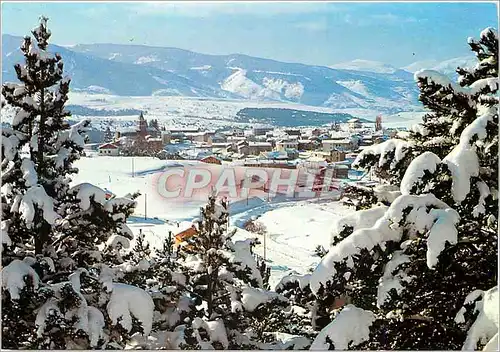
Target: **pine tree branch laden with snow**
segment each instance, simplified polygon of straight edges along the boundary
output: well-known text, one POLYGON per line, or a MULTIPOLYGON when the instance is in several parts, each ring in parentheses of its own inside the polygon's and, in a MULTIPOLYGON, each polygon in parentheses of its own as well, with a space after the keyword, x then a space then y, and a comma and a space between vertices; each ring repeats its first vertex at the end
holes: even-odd
MULTIPOLYGON (((479 62, 473 69, 458 69, 459 84, 452 83, 448 78, 434 72, 420 71, 415 74, 421 92, 420 99, 431 112, 409 137, 411 152, 398 159, 397 150, 382 146, 373 147, 359 156, 355 164, 364 168, 378 168, 379 175, 390 179, 388 172, 382 174, 379 169, 388 162, 398 168, 391 160, 407 160, 404 169, 400 171, 400 195, 388 202, 390 206, 376 221, 363 226, 359 224, 368 210, 358 211, 359 215, 340 222, 335 234, 339 237, 313 273, 310 282, 312 292, 319 298, 327 294, 352 294, 351 300, 354 304, 375 314, 369 335, 357 346, 347 344, 347 348, 392 349, 441 349, 480 348, 494 343, 499 319, 486 318, 477 303, 475 313, 464 313, 462 306, 470 292, 484 292, 496 284, 497 277, 498 155, 498 36, 493 29, 482 31, 480 41, 468 40, 472 50, 476 52, 479 62)), ((336 332, 326 329, 314 346, 335 347, 336 332)))
POLYGON ((253 349, 265 348, 277 343, 273 333, 298 331, 287 329, 286 322, 291 320, 291 313, 285 311, 290 306, 286 298, 274 292, 264 289, 265 281, 261 274, 266 271, 251 250, 258 242, 254 239, 232 241, 234 232, 228 230, 228 210, 226 200, 217 200, 214 196, 210 196, 207 205, 201 209, 201 217, 195 223, 197 234, 189 240, 189 245, 179 247, 180 262, 180 270, 186 280, 178 290, 186 294, 186 301, 195 304, 186 306, 184 313, 179 315, 174 324, 176 330, 182 327, 183 335, 182 339, 192 341, 181 344, 185 348, 215 348, 222 347, 232 349, 248 348, 253 349))
POLYGON ((47 28, 47 18, 41 17, 40 25, 31 32, 35 38, 25 37, 20 49, 24 56, 24 64, 17 64, 15 68, 20 83, 5 83, 2 88, 3 99, 17 111, 10 128, 2 128, 2 187, 1 191, 2 211, 2 340, 4 348, 67 349, 105 348, 109 344, 118 344, 123 347, 133 327, 147 334, 151 329, 153 309, 151 297, 139 288, 113 282, 114 276, 108 272, 120 259, 121 253, 115 246, 122 246, 134 236, 126 224, 127 217, 131 215, 135 206, 134 196, 106 200, 104 190, 89 184, 83 184, 70 188, 70 175, 79 171, 71 164, 81 156, 84 145, 84 133, 88 130, 89 122, 84 120, 70 126, 66 118, 71 114, 64 108, 69 90, 70 78, 63 78, 63 62, 61 56, 47 52, 50 32, 47 28), (117 299, 126 303, 123 307, 115 304, 117 299), (135 297, 136 302, 129 302, 128 297, 135 297))
POLYGON ((401 180, 404 174, 404 171, 411 160, 413 154, 414 146, 412 143, 401 139, 391 139, 384 142, 369 147, 362 151, 356 158, 352 165, 353 168, 366 171, 373 171, 376 176, 388 183, 393 183, 395 184, 401 180))

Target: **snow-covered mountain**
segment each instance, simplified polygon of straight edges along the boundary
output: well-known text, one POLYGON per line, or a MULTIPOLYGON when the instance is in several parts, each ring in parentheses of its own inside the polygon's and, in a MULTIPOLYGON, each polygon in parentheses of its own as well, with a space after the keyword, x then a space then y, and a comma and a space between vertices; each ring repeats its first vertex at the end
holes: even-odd
POLYGON ((438 71, 446 75, 451 76, 455 76, 457 67, 472 67, 477 63, 477 59, 473 56, 464 56, 460 57, 454 58, 440 62, 441 61, 433 60, 418 61, 402 68, 405 70, 411 72, 415 72, 421 69, 430 69, 438 71))
MULTIPOLYGON (((61 53, 64 60, 66 72, 72 77, 72 90, 126 96, 180 96, 217 99, 242 99, 256 101, 268 101, 289 102, 340 109, 369 109, 387 113, 422 109, 417 99, 418 91, 411 73, 385 64, 361 60, 330 67, 281 62, 238 54, 224 55, 210 55, 174 48, 110 44, 84 44, 67 47, 52 45, 49 50, 61 53)), ((12 65, 22 60, 19 48, 22 38, 3 34, 2 39, 2 81, 16 80, 12 65)))
POLYGON ((376 61, 365 60, 358 59, 347 62, 340 63, 330 66, 331 68, 338 69, 369 72, 384 73, 392 74, 399 70, 391 65, 376 61))

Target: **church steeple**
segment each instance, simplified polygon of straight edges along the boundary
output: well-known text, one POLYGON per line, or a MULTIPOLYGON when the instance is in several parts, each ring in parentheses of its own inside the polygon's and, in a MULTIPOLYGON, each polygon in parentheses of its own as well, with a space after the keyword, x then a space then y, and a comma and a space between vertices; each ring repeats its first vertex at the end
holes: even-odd
POLYGON ((147 135, 147 126, 148 128, 147 122, 144 118, 142 111, 141 113, 138 120, 139 136, 140 134, 143 138, 144 137, 147 135))

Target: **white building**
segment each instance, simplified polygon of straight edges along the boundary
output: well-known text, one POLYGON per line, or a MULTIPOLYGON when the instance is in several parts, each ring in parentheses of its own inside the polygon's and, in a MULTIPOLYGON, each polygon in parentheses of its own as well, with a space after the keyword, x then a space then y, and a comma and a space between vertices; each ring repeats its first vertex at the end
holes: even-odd
POLYGON ((161 135, 162 143, 165 144, 169 144, 171 142, 172 136, 170 132, 168 131, 162 131, 161 135))
POLYGON ((287 149, 298 149, 298 144, 299 144, 298 140, 281 140, 276 142, 276 150, 279 151, 284 151, 287 149))
POLYGON ((350 129, 357 129, 362 128, 362 124, 359 119, 355 118, 354 118, 347 121, 348 124, 350 129))
POLYGON ((119 155, 119 147, 116 145, 112 143, 107 143, 100 145, 98 149, 100 155, 115 156, 119 155))
POLYGON ((245 136, 245 132, 242 128, 234 127, 232 130, 232 135, 238 137, 243 137, 245 136))
POLYGON ((324 153, 325 152, 330 152, 333 150, 340 150, 345 151, 352 150, 354 146, 352 141, 349 139, 330 139, 328 140, 322 140, 322 145, 324 153))

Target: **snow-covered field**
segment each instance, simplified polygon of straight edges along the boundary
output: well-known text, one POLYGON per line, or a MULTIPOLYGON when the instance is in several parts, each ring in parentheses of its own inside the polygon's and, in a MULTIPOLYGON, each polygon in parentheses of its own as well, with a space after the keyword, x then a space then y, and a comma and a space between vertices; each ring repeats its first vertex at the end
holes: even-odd
MULTIPOLYGON (((135 125, 138 115, 129 114, 117 116, 112 112, 131 110, 133 109, 143 111, 148 119, 156 119, 167 128, 194 127, 210 130, 229 127, 253 127, 255 123, 237 121, 237 112, 245 108, 272 108, 291 109, 323 113, 346 113, 356 117, 374 121, 380 111, 364 108, 353 108, 335 109, 324 107, 312 106, 296 103, 264 101, 220 99, 214 99, 168 96, 120 96, 105 94, 93 94, 77 92, 70 92, 68 105, 74 105, 92 109, 110 111, 109 116, 100 113, 95 116, 81 116, 74 112, 72 118, 77 119, 91 119, 93 127, 103 130, 108 126, 108 121, 112 119, 114 127, 129 127, 135 125)), ((389 115, 383 114, 383 127, 404 127, 408 128, 412 125, 421 121, 421 117, 426 113, 419 111, 410 111, 389 115)), ((10 108, 2 108, 2 122, 10 123, 14 113, 10 108)))
MULTIPOLYGON (((232 225, 240 226, 253 215, 263 214, 255 220, 264 225, 266 231, 265 235, 256 235, 262 243, 255 251, 263 257, 264 253, 263 243, 265 236, 267 265, 271 267, 271 274, 270 283, 272 287, 278 282, 283 275, 291 270, 301 273, 306 273, 320 262, 320 258, 314 252, 318 245, 329 248, 332 227, 334 220, 352 211, 339 203, 332 201, 326 202, 307 200, 295 202, 274 204, 265 209, 254 208, 233 216, 232 225)), ((255 237, 255 235, 239 228, 235 238, 255 237)))
MULTIPOLYGON (((251 199, 230 203, 230 223, 237 231, 235 239, 243 239, 251 237, 258 237, 262 243, 254 250, 258 254, 264 256, 264 236, 246 231, 242 228, 246 221, 255 218, 267 228, 266 239, 266 258, 271 269, 271 286, 275 285, 281 277, 291 270, 304 274, 316 266, 321 259, 313 253, 318 244, 328 248, 333 221, 352 211, 337 202, 314 199, 295 201, 288 199, 275 199, 270 201, 256 197, 251 199)), ((181 201, 166 200, 159 195, 154 185, 154 177, 163 169, 177 165, 179 161, 168 161, 145 157, 109 157, 93 155, 81 158, 76 164, 80 171, 74 179, 73 184, 88 182, 109 190, 118 196, 137 191, 141 192, 135 214, 129 220, 129 226, 134 233, 143 232, 154 247, 160 247, 170 230, 175 234, 191 225, 192 219, 199 216, 199 208, 205 204, 203 200, 181 201), (134 172, 132 176, 132 158, 134 172)), ((189 166, 197 161, 192 161, 181 161, 189 166)))
MULTIPOLYGON (((235 122, 237 112, 244 108, 283 108, 328 113, 347 113, 357 117, 364 118, 374 121, 380 111, 360 108, 336 109, 284 102, 271 102, 223 99, 205 99, 201 98, 156 96, 132 97, 118 96, 103 94, 94 94, 71 92, 69 96, 69 104, 83 106, 94 109, 116 110, 131 109, 137 109, 147 112, 147 119, 157 119, 168 127, 179 127, 184 126, 206 128, 211 129, 221 127, 237 125, 242 127, 251 125, 249 123, 235 122)), ((411 111, 384 117, 383 123, 388 127, 407 127, 412 124, 419 122, 423 113, 411 111)), ((102 116, 90 117, 94 125, 99 125, 100 121, 111 119, 119 123, 134 122, 137 116, 102 116)))

